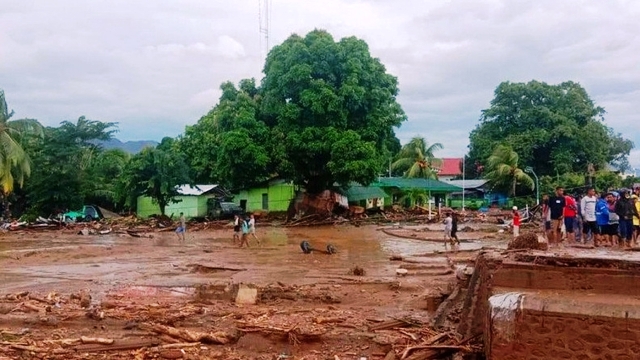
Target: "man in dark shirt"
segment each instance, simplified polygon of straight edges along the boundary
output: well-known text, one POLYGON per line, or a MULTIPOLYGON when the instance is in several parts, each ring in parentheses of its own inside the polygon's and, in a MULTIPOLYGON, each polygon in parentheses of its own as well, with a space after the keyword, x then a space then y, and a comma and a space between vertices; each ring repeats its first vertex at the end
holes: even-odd
POLYGON ((564 192, 562 187, 557 187, 555 196, 549 198, 549 207, 551 222, 551 230, 549 235, 549 241, 550 245, 558 243, 562 240, 562 236, 561 229, 563 224, 563 220, 564 210, 566 205, 565 201, 564 192))

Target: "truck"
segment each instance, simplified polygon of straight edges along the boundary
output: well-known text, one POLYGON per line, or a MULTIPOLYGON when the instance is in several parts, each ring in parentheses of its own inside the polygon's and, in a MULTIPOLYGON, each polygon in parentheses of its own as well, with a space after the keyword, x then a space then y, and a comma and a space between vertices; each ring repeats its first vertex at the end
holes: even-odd
POLYGON ((97 220, 103 219, 104 217, 99 207, 95 205, 84 205, 81 210, 73 211, 69 211, 65 213, 61 214, 61 220, 68 222, 89 222, 97 220))
POLYGON ((245 213, 244 209, 236 204, 230 201, 225 201, 221 199, 217 198, 210 198, 207 202, 207 214, 209 218, 218 220, 227 219, 232 219, 236 215, 243 216, 245 213))

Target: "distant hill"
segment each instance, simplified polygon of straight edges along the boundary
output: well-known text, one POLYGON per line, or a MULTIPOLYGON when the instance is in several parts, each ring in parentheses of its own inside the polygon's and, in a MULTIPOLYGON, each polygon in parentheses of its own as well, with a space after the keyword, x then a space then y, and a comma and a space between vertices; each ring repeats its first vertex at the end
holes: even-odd
POLYGON ((158 142, 150 140, 129 141, 123 142, 118 139, 114 138, 107 141, 98 142, 104 149, 121 149, 133 154, 140 152, 144 148, 148 146, 155 147, 158 143, 158 142))

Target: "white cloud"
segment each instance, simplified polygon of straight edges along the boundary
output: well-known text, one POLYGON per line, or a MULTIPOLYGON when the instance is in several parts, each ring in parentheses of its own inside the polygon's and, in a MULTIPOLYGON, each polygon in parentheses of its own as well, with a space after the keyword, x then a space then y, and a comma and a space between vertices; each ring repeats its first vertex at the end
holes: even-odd
MULTIPOLYGON (((488 107, 495 88, 502 81, 528 81, 532 79, 554 83, 572 79, 583 84, 596 102, 607 109, 607 123, 640 145, 636 107, 640 100, 640 68, 636 65, 640 52, 640 2, 622 0, 614 1, 580 0, 527 2, 500 0, 482 0, 466 2, 406 0, 399 2, 376 0, 330 0, 324 1, 272 0, 270 44, 275 46, 293 33, 303 34, 315 28, 327 29, 336 39, 352 35, 368 41, 372 55, 379 58, 400 81, 400 100, 410 119, 397 133, 405 141, 417 133, 444 144, 443 156, 462 155, 468 142, 468 133, 475 125, 482 109, 488 107)), ((0 84, 17 116, 37 118, 50 125, 82 115, 95 119, 119 122, 122 139, 159 138, 166 135, 175 136, 209 110, 216 102, 221 82, 260 76, 263 63, 258 22, 258 2, 248 1, 224 2, 200 0, 137 2, 118 0, 106 2, 71 0, 36 0, 27 2, 5 1, 0 15, 0 84)), ((640 154, 635 150, 631 160, 640 165, 640 154)))

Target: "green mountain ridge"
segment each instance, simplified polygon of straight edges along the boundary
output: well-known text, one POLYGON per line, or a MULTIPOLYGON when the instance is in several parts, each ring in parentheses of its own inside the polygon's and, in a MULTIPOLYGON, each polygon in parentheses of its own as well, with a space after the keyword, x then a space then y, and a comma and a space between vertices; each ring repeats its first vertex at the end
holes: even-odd
POLYGON ((130 153, 134 154, 140 152, 144 148, 149 146, 154 147, 160 144, 156 141, 150 140, 124 141, 114 138, 107 141, 101 141, 97 143, 105 149, 121 149, 130 153))

